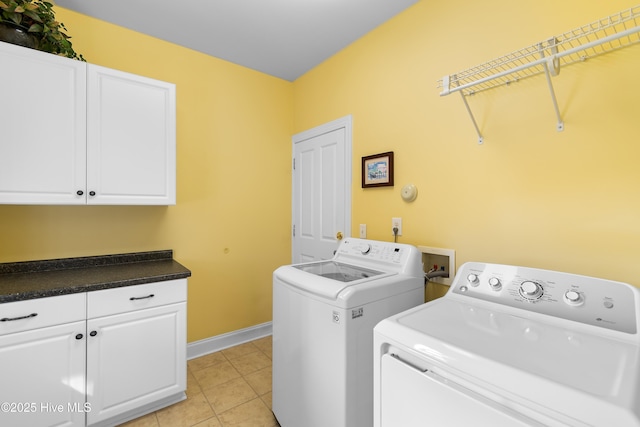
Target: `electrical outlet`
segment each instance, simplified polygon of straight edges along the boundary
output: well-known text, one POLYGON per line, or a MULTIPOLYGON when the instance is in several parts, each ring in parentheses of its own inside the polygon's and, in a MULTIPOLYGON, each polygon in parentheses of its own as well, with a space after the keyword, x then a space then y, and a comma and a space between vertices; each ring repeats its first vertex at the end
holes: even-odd
POLYGON ((360 224, 359 235, 360 238, 365 239, 366 239, 367 233, 367 228, 366 224, 360 224))
POLYGON ((392 225, 391 229, 392 235, 396 235, 395 234, 393 231, 394 227, 398 229, 397 236, 401 236, 402 234, 402 218, 396 217, 397 218, 392 218, 392 225))

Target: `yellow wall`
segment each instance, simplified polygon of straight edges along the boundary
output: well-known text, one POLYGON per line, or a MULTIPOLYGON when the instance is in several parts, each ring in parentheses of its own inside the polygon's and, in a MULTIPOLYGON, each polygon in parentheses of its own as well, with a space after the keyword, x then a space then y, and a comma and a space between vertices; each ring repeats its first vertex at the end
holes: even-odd
POLYGON ((266 322, 271 321, 271 274, 275 268, 290 261, 290 170, 292 119, 292 83, 275 78, 171 44, 59 8, 56 17, 65 23, 77 52, 82 53, 88 62, 175 83, 177 87, 177 205, 168 207, 71 206, 0 206, 0 262, 56 258, 165 249, 174 249, 174 258, 192 270, 193 275, 189 280, 188 311, 188 340, 193 341, 266 322))
POLYGON ((480 145, 459 93, 440 98, 436 80, 633 6, 636 0, 598 2, 541 0, 535 2, 446 0, 440 1, 423 0, 298 79, 294 85, 295 133, 347 114, 353 114, 353 204, 352 235, 358 235, 358 224, 367 224, 368 238, 390 240, 391 217, 403 217, 401 242, 455 249, 458 266, 467 261, 497 262, 566 271, 628 282, 640 287, 638 260, 640 253, 640 141, 640 45, 565 68, 553 81, 566 130, 557 133, 555 116, 544 75, 477 95, 468 100, 486 140, 480 145), (395 152, 395 188, 364 189, 360 188, 360 157, 391 150, 395 152), (414 182, 420 191, 416 202, 406 204, 400 197, 400 188, 414 182))
POLYGON ((298 79, 290 83, 59 8, 57 17, 67 25, 76 49, 90 62, 176 83, 178 104, 178 197, 176 207, 116 207, 0 206, 0 262, 173 248, 177 259, 193 271, 189 287, 189 342, 271 321, 271 272, 290 261, 291 135, 349 114, 353 116, 353 175, 352 234, 357 236, 358 224, 366 223, 370 239, 390 240, 390 217, 403 217, 402 242, 456 249, 458 265, 469 260, 529 265, 621 280, 638 286, 636 259, 640 252, 640 173, 639 160, 640 45, 563 69, 554 83, 566 130, 556 133, 554 113, 543 76, 475 96, 469 101, 486 139, 478 146, 474 130, 458 94, 440 98, 435 82, 443 76, 486 61, 632 6, 631 1, 585 2, 579 0, 523 2, 488 0, 482 2, 423 0, 298 79), (396 187, 363 190, 360 186, 360 157, 393 149, 396 156, 396 187), (400 188, 411 181, 420 189, 418 199, 409 205, 400 199, 400 188))

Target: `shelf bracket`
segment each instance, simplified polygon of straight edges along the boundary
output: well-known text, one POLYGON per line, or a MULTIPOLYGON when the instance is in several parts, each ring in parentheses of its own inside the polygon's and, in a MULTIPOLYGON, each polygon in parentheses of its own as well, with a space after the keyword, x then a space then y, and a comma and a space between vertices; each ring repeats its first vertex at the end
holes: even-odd
POLYGON ((551 56, 545 58, 544 51, 544 47, 542 43, 539 44, 539 50, 541 59, 547 59, 542 63, 553 104, 557 120, 556 130, 559 132, 564 130, 564 124, 561 117, 551 78, 551 76, 557 76, 560 71, 560 64, 559 59, 557 56, 558 52, 557 45, 557 39, 553 38, 548 41, 552 54, 551 56))
MULTIPOLYGON (((459 92, 464 104, 473 124, 475 129, 478 136, 478 144, 483 144, 483 137, 478 126, 476 121, 464 94, 461 90, 459 92)), ((450 88, 450 76, 445 76, 443 79, 443 90, 441 96, 447 95, 451 93, 450 88)))
POLYGON ((475 128, 476 132, 478 136, 478 144, 483 144, 483 138, 473 114, 469 106, 465 96, 461 90, 460 94, 465 106, 468 113, 475 128))

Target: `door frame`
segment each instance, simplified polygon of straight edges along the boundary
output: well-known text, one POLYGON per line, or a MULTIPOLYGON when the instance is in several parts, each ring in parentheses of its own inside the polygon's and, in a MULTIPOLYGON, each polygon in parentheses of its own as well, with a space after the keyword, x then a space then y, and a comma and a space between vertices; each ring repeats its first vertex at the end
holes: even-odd
POLYGON ((297 247, 293 230, 296 206, 295 194, 294 187, 295 183, 293 177, 293 163, 295 156, 295 144, 336 130, 344 128, 345 132, 345 189, 344 187, 346 204, 344 211, 344 222, 345 226, 344 235, 345 238, 351 236, 351 217, 352 183, 353 179, 352 170, 352 116, 348 115, 299 133, 292 136, 292 180, 291 187, 292 191, 291 214, 291 232, 292 246, 291 259, 294 260, 297 247))

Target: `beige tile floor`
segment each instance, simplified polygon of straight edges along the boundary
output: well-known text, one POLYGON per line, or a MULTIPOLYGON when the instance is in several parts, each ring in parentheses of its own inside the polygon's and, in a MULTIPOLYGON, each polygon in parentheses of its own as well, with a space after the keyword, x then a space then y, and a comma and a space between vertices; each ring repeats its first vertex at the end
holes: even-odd
POLYGON ((275 427, 279 425, 271 412, 272 342, 270 336, 188 361, 187 382, 187 399, 181 402, 121 425, 128 427, 275 427))

